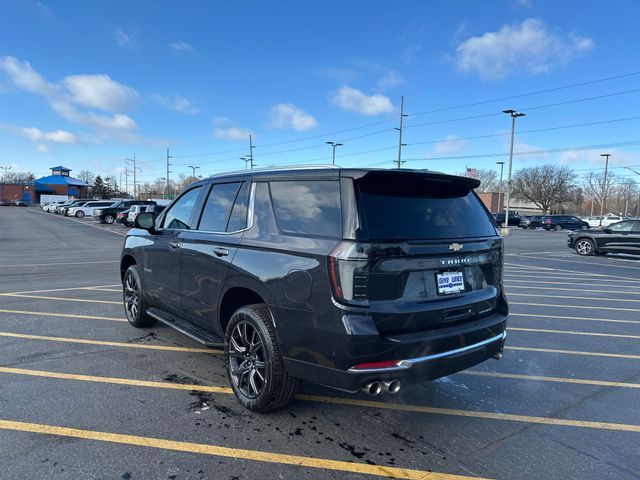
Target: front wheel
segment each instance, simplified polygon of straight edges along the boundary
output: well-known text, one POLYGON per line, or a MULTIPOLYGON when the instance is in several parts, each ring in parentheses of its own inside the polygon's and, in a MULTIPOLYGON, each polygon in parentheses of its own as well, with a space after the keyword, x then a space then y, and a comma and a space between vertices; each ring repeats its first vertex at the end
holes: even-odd
POLYGON ((83 218, 85 215, 83 211, 77 211, 75 215, 78 218, 83 218))
POLYGON ((230 383, 236 397, 241 405, 250 410, 257 412, 265 412, 283 407, 291 401, 297 389, 299 381, 289 375, 285 368, 276 339, 275 329, 269 309, 265 304, 257 304, 243 307, 237 310, 232 316, 226 329, 225 339, 226 369, 230 383))
POLYGON ((108 214, 104 216, 104 222, 107 224, 113 224, 115 219, 114 215, 108 214))
POLYGON ((555 231, 561 231, 562 229, 563 228, 559 225, 556 225, 555 227, 555 231))
POLYGON ((123 302, 127 319, 131 325, 138 328, 151 326, 157 323, 155 319, 146 314, 147 306, 144 298, 140 276, 136 265, 132 265, 126 271, 123 278, 123 302))
POLYGON ((591 240, 583 238, 578 240, 575 245, 575 252, 582 256, 587 256, 595 254, 595 248, 594 244, 591 240))

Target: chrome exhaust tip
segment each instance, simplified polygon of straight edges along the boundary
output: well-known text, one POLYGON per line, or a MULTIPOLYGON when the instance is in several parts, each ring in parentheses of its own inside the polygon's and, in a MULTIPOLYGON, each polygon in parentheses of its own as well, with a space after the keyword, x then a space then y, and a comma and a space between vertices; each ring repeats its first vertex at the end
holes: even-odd
POLYGON ((380 394, 382 390, 382 386, 380 382, 377 381, 369 383, 362 388, 363 392, 364 392, 371 396, 376 396, 380 394))
POLYGON ((385 387, 390 394, 395 394, 399 392, 401 388, 401 382, 398 380, 393 380, 389 381, 385 381, 384 384, 385 387))

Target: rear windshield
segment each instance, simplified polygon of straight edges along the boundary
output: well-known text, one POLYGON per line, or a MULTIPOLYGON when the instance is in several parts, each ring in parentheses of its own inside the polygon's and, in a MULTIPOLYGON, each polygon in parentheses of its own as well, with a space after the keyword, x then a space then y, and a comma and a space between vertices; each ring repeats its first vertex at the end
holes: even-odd
POLYGON ((496 235, 496 231, 489 216, 476 195, 462 182, 431 178, 425 175, 402 175, 398 174, 374 175, 370 174, 356 182, 361 221, 370 239, 381 240, 404 240, 482 237, 496 235))

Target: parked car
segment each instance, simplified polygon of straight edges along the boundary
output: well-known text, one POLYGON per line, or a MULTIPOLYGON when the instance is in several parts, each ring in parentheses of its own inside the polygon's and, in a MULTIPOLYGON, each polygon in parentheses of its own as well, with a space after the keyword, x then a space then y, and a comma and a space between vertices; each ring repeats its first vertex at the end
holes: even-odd
POLYGON ((129 209, 127 217, 125 224, 129 226, 134 226, 135 220, 140 213, 144 212, 151 213, 156 217, 167 207, 154 204, 152 205, 134 205, 129 209))
POLYGON ((61 213, 63 208, 68 207, 75 203, 77 201, 75 200, 68 200, 60 204, 58 204, 50 210, 53 213, 59 214, 61 213))
MULTIPOLYGON (((125 225, 128 225, 128 214, 130 210, 130 208, 128 209, 117 213, 115 222, 118 223, 125 225)), ((95 212, 94 210, 94 214, 95 216, 95 212)))
POLYGON ((16 206, 21 206, 25 207, 29 205, 28 204, 25 200, 21 199, 23 200, 17 200, 15 203, 16 206))
POLYGON ((83 218, 85 216, 92 216, 95 209, 108 207, 113 205, 115 202, 111 200, 105 200, 103 201, 95 201, 83 202, 75 206, 70 207, 66 212, 67 216, 74 216, 79 218, 83 218))
POLYGON ((542 223, 545 216, 533 215, 535 216, 525 216, 521 218, 519 226, 524 229, 534 229, 538 227, 542 227, 542 223))
POLYGON ((616 253, 623 253, 640 255, 640 220, 625 220, 620 222, 613 224, 602 230, 594 230, 586 232, 577 232, 569 234, 568 241, 568 247, 574 249, 580 255, 586 256, 595 254, 616 253))
POLYGON ((587 222, 591 228, 607 227, 613 224, 623 220, 623 217, 611 214, 601 216, 594 216, 588 217, 587 222))
POLYGON ((371 395, 397 392, 403 384, 429 380, 471 367, 492 357, 500 358, 504 343, 508 309, 502 285, 503 240, 492 223, 491 217, 473 189, 480 185, 476 179, 424 171, 321 168, 308 168, 219 175, 190 185, 156 220, 151 213, 140 213, 125 240, 121 260, 124 307, 129 323, 136 327, 150 327, 159 320, 206 345, 225 347, 227 377, 240 404, 253 411, 266 411, 286 405, 292 398, 301 379, 352 392, 363 390, 371 395))
MULTIPOLYGON (((519 226, 521 221, 521 217, 513 212, 509 212, 509 217, 508 226, 519 226)), ((500 227, 504 227, 505 217, 505 213, 492 214, 496 224, 500 227)))
POLYGON ((0 206, 10 206, 11 204, 8 200, 4 199, 3 199, 1 200, 0 201, 0 206))
POLYGON ((563 229, 574 230, 585 230, 589 229, 589 224, 583 220, 577 217, 568 215, 551 215, 544 218, 542 225, 545 230, 554 230, 558 231, 563 229))
POLYGON ((135 205, 152 205, 157 203, 149 200, 123 200, 114 204, 107 208, 96 209, 93 215, 94 219, 102 223, 111 224, 116 220, 117 214, 126 210, 135 205))
POLYGON ((83 205, 90 201, 94 201, 91 199, 78 199, 74 200, 70 200, 60 205, 55 209, 55 213, 63 216, 67 214, 69 208, 83 205))

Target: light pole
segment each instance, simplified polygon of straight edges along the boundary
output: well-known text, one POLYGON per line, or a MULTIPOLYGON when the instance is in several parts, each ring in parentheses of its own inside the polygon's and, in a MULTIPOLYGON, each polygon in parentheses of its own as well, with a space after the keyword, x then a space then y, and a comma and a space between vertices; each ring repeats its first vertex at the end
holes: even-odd
POLYGON ((251 159, 247 157, 240 157, 240 160, 243 160, 245 163, 245 170, 247 170, 249 169, 249 165, 251 161, 251 159))
POLYGON ((600 213, 599 227, 602 228, 603 215, 604 209, 604 205, 606 201, 607 183, 608 166, 610 154, 601 154, 600 156, 606 158, 605 163, 605 167, 603 183, 602 190, 601 198, 600 213))
POLYGON ((338 143, 331 141, 326 141, 325 143, 332 146, 332 165, 335 165, 335 160, 336 148, 343 145, 342 143, 338 143))
POLYGON ((515 130, 515 124, 516 118, 526 116, 526 114, 509 109, 511 110, 503 110, 503 113, 510 115, 512 119, 512 123, 510 147, 509 161, 508 176, 507 189, 505 213, 505 220, 501 232, 503 236, 509 235, 508 225, 509 219, 509 213, 510 199, 512 184, 512 173, 513 153, 515 130))
POLYGON ((192 169, 192 177, 195 181, 196 177, 195 174, 195 170, 201 168, 198 166, 191 166, 191 165, 187 167, 192 169))
POLYGON ((502 210, 504 206, 504 196, 503 177, 504 161, 498 161, 500 162, 496 162, 496 164, 500 165, 500 173, 499 194, 499 211, 503 211, 502 210))
POLYGON ((137 170, 140 170, 139 169, 136 165, 136 155, 134 152, 133 159, 126 158, 125 161, 133 164, 133 200, 137 199, 137 170))

